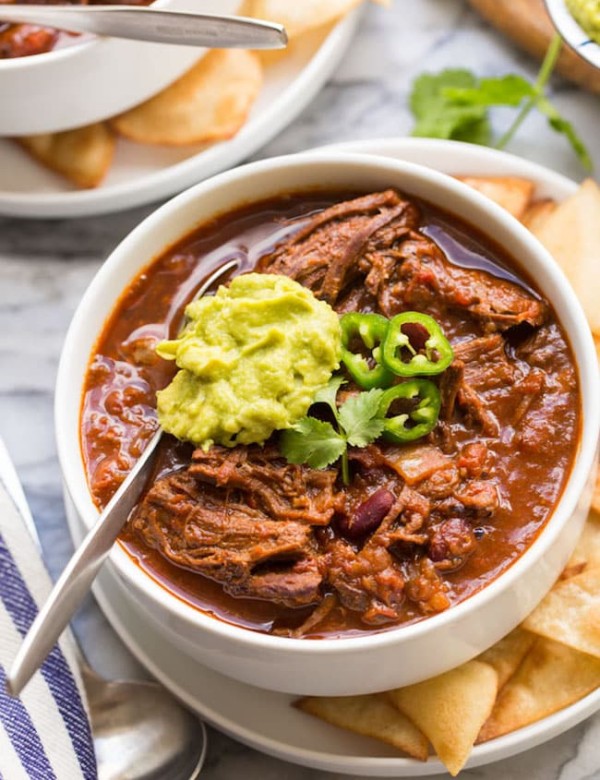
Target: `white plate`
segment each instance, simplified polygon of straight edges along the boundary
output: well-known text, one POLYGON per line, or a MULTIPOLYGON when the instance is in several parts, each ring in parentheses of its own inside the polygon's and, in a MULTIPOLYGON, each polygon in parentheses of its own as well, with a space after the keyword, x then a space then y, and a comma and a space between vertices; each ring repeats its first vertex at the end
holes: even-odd
MULTIPOLYGON (((394 749, 378 742, 323 723, 291 706, 295 697, 253 687, 224 676, 200 664, 167 642, 151 617, 135 604, 112 570, 109 562, 99 576, 94 587, 94 594, 104 614, 129 649, 154 677, 190 708, 219 730, 256 749, 278 758, 308 767, 364 777, 411 777, 442 774, 448 772, 438 759, 432 757, 425 763, 398 756, 394 749)), ((528 727, 474 748, 466 767, 473 768, 507 758, 547 741, 574 726, 600 709, 600 689, 578 702, 528 727)), ((74 541, 78 544, 84 534, 72 508, 67 504, 67 514, 74 541)))
POLYGON ((600 68, 600 45, 593 40, 574 19, 567 7, 565 0, 546 0, 547 9, 556 28, 566 42, 578 55, 597 68, 600 68))
POLYGON ((293 45, 289 53, 265 69, 265 83, 246 123, 234 138, 203 150, 199 147, 170 148, 137 144, 119 139, 112 167, 104 183, 98 188, 91 190, 77 189, 33 160, 10 140, 0 138, 0 215, 49 218, 89 216, 118 211, 165 198, 241 161, 263 146, 294 119, 317 93, 337 66, 355 32, 360 16, 359 8, 339 23, 327 35, 320 31, 309 34, 293 45))
MULTIPOLYGON (((316 720, 291 706, 292 696, 263 690, 240 683, 204 667, 171 645, 155 625, 153 618, 134 603, 108 563, 98 579, 93 590, 102 610, 121 638, 142 664, 167 688, 215 727, 244 743, 261 751, 285 760, 314 768, 367 777, 412 777, 446 773, 445 767, 435 757, 424 763, 402 757, 383 743, 355 735, 316 720)), ((467 144, 423 139, 385 139, 341 144, 327 148, 383 155, 428 165, 442 171, 455 174, 524 176, 537 182, 537 195, 562 200, 575 191, 576 185, 568 179, 547 169, 509 154, 467 144)), ((580 701, 534 724, 474 748, 467 765, 471 768, 494 762, 534 747, 560 734, 600 710, 600 688, 580 701)), ((72 535, 76 543, 80 541, 83 531, 72 505, 67 500, 67 515, 72 535)))

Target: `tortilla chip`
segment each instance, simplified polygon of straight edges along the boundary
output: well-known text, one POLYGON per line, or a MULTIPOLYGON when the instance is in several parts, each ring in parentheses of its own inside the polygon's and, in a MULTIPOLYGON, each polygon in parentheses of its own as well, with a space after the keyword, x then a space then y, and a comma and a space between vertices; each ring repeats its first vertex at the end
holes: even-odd
POLYGON ((359 734, 376 738, 403 751, 412 757, 425 762, 428 756, 428 742, 424 735, 398 709, 388 702, 385 696, 375 694, 369 695, 342 697, 306 697, 295 703, 298 708, 331 724, 345 728, 359 734))
POLYGON ((266 70, 274 68, 279 65, 282 61, 287 61, 295 57, 304 58, 306 51, 317 51, 334 28, 338 20, 320 27, 312 28, 293 38, 287 45, 285 49, 273 50, 257 50, 256 53, 260 60, 261 64, 266 70))
POLYGON ((513 675, 535 642, 536 636, 520 627, 518 627, 479 656, 478 660, 488 664, 496 670, 498 677, 498 689, 502 688, 513 675))
POLYGON ((554 200, 548 199, 544 199, 533 202, 527 209, 520 220, 530 231, 535 233, 543 224, 546 220, 557 208, 557 204, 554 200))
POLYGON ((390 691, 389 696, 396 706, 413 721, 431 742, 438 756, 454 777, 467 761, 477 736, 492 710, 496 698, 498 678, 496 671, 488 664, 475 660, 434 678, 411 686, 390 691))
POLYGON ((495 738, 537 721, 579 700, 600 685, 600 660, 572 649, 558 642, 539 637, 532 649, 513 677, 502 690, 490 717, 482 729, 477 742, 482 742, 495 738))
POLYGON ((596 479, 592 497, 592 507, 594 511, 600 513, 600 468, 597 468, 596 475, 596 479))
MULTIPOLYGON (((563 580, 588 568, 600 567, 600 517, 595 511, 591 511, 584 526, 582 533, 573 553, 562 575, 563 580)), ((595 486, 598 488, 598 481, 595 486)))
POLYGON ((243 6, 247 16, 277 22, 284 25, 290 40, 309 30, 329 24, 336 21, 348 13, 360 4, 363 0, 301 0, 301 2, 293 2, 289 0, 250 0, 243 6))
POLYGON ((534 193, 534 184, 531 180, 514 177, 489 177, 457 176, 458 179, 492 200, 502 207, 518 219, 522 219, 530 204, 534 193))
POLYGON ((251 17, 253 12, 253 8, 255 0, 242 0, 237 9, 236 14, 238 16, 247 17, 251 17))
POLYGON ((579 574, 558 582, 523 623, 523 628, 559 642, 600 659, 600 568, 587 568, 579 574))
POLYGON ((140 143, 157 144, 172 146, 213 142, 233 137, 244 123, 262 85, 262 70, 259 59, 255 53, 243 50, 212 50, 184 75, 156 96, 111 120, 111 126, 124 136, 140 143))
POLYGON ((41 163, 53 171, 62 175, 77 186, 85 188, 94 188, 100 184, 109 170, 114 153, 115 143, 114 135, 106 124, 98 123, 72 130, 56 133, 35 135, 16 139, 20 146, 41 163))
POLYGON ((600 336, 600 276, 598 258, 598 248, 600 244, 600 190, 594 181, 587 179, 574 195, 562 202, 550 216, 533 232, 555 258, 567 276, 580 300, 592 329, 596 334, 600 336))

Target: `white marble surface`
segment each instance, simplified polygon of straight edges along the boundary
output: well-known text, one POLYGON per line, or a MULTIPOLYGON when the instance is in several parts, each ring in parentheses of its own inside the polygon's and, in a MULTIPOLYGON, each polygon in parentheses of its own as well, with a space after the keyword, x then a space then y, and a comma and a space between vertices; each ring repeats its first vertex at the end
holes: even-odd
MULTIPOLYGON (((41 534, 48 566, 55 577, 72 551, 64 519, 52 418, 53 389, 60 348, 70 318, 81 294, 104 258, 128 231, 155 207, 150 206, 105 217, 53 222, 0 219, 0 429, 20 473, 41 534)), ((391 12, 374 6, 367 10, 358 36, 330 83, 297 121, 258 154, 257 158, 292 152, 333 141, 406 135, 410 130, 411 120, 406 104, 411 81, 422 70, 464 66, 486 75, 520 72, 532 77, 536 66, 479 21, 462 0, 397 0, 391 12)), ((484 780, 523 778, 530 780, 582 780, 600 777, 600 715, 547 744, 499 764, 464 772, 462 776, 484 780)), ((290 765, 255 752, 213 731, 204 778, 211 780, 289 778, 293 780, 332 780, 336 776, 290 765)), ((104 673, 140 673, 132 659, 114 643, 112 633, 90 599, 77 620, 77 631, 89 659, 104 673)), ((547 128, 543 118, 530 117, 510 150, 548 165, 577 179, 583 174, 564 141, 547 128)), ((557 104, 574 120, 600 167, 599 98, 585 94, 559 81, 553 86, 557 104)), ((507 122, 507 116, 499 111, 494 120, 499 130, 507 122)))

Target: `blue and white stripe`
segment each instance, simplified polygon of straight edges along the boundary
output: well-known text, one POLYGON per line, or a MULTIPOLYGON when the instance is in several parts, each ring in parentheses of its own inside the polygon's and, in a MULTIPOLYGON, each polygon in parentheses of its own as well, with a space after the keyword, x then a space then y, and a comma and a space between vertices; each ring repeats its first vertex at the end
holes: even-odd
POLYGON ((20 701, 9 698, 4 688, 6 670, 15 655, 24 635, 37 613, 38 605, 47 597, 51 584, 41 562, 39 552, 24 525, 13 503, 0 482, 0 778, 38 780, 96 780, 97 772, 91 733, 71 638, 67 635, 54 649, 42 668, 26 688, 20 701))

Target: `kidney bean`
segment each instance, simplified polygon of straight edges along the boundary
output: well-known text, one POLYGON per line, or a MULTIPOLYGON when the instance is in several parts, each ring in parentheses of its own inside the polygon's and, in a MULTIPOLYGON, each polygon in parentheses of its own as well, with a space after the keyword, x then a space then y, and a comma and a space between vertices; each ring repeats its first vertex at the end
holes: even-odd
POLYGON ((372 494, 355 509, 353 515, 348 515, 338 521, 338 529, 345 537, 351 540, 359 540, 372 533, 377 529, 386 515, 393 506, 395 499, 394 494, 384 488, 380 488, 372 494))
POLYGON ((443 522, 435 528, 429 543, 429 558, 437 564, 439 568, 446 570, 453 570, 460 567, 473 551, 476 543, 472 528, 464 518, 456 517, 443 522))

